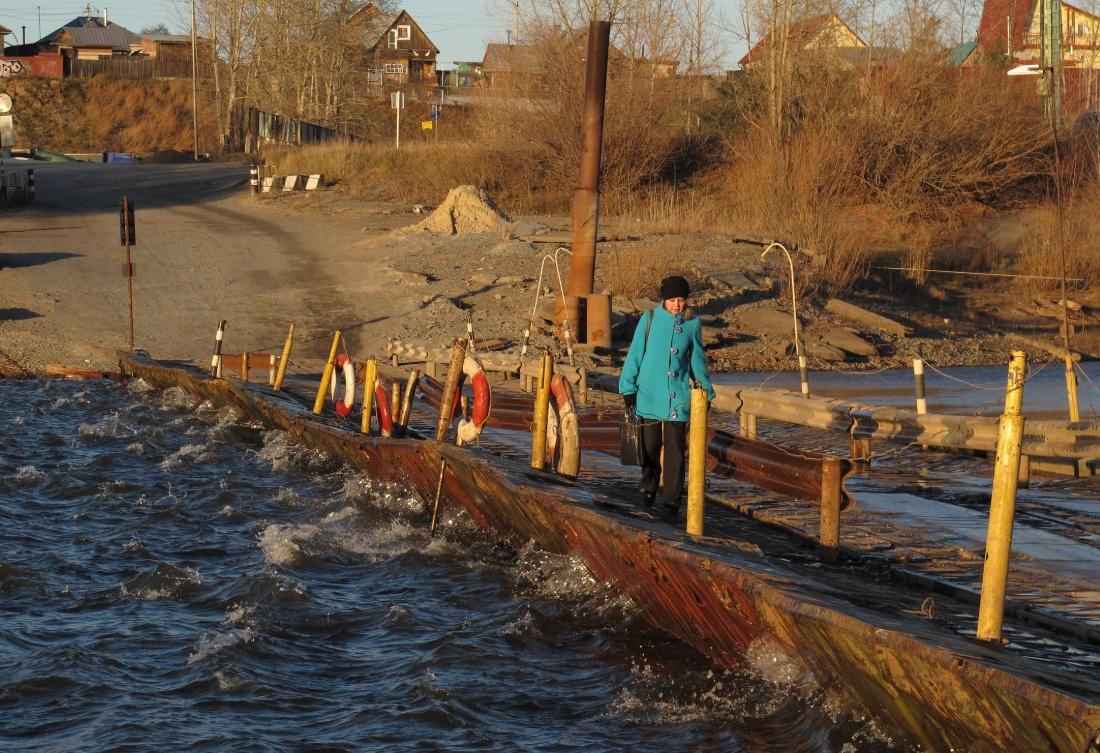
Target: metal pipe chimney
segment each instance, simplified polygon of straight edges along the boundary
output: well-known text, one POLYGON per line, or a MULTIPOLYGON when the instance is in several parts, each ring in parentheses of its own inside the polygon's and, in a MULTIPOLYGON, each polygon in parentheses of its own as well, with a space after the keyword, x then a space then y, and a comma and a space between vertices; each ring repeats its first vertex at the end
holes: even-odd
POLYGON ((570 265, 568 292, 570 296, 585 297, 594 291, 595 259, 599 209, 599 187, 610 31, 611 21, 593 21, 589 27, 584 107, 581 131, 582 146, 579 182, 572 201, 572 257, 570 265))

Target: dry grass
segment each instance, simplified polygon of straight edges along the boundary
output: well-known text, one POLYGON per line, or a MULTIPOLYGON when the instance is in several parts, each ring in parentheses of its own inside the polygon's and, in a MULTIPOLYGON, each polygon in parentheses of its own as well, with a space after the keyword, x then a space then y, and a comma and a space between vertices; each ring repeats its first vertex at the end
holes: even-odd
MULTIPOLYGON (((95 77, 87 80, 73 79, 58 81, 36 79, 14 80, 6 86, 21 105, 15 113, 19 145, 55 150, 92 152, 104 150, 138 152, 172 149, 189 152, 193 147, 191 124, 191 88, 189 80, 160 80, 145 82, 95 77)), ((212 108, 200 102, 200 151, 218 152, 217 134, 212 108)))
POLYGON ((691 277, 687 262, 692 256, 685 240, 676 238, 660 238, 652 241, 634 243, 617 248, 610 253, 607 263, 601 263, 601 270, 606 276, 606 284, 613 295, 629 298, 639 298, 658 299, 660 281, 669 275, 678 274, 691 277))
MULTIPOLYGON (((1065 270, 1067 277, 1084 279, 1077 286, 1092 286, 1100 282, 1100 186, 1094 185, 1075 192, 1066 198, 1062 222, 1062 236, 1065 249, 1065 270)), ((1036 220, 1024 242, 1017 263, 1018 270, 1022 274, 1052 277, 1061 277, 1061 258, 1059 252, 1058 215, 1054 201, 1047 201, 1036 210, 1036 220)), ((1054 291, 1060 288, 1060 283, 1052 280, 1022 280, 1024 287, 1034 290, 1054 291)))

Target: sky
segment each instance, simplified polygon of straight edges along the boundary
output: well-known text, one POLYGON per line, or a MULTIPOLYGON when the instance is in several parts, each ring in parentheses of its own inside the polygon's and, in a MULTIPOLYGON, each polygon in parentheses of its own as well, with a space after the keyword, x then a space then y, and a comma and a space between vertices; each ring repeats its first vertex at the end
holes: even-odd
MULTIPOLYGON (((440 49, 440 68, 450 68, 454 60, 481 60, 487 41, 505 41, 506 31, 512 24, 511 15, 500 8, 507 4, 494 0, 402 0, 401 7, 408 11, 440 49)), ((82 14, 87 0, 0 0, 0 25, 11 28, 21 40, 21 26, 25 25, 27 42, 35 41, 70 20, 82 14), (41 17, 41 33, 39 33, 39 13, 41 17)), ((158 23, 165 23, 172 33, 188 33, 191 4, 185 0, 93 0, 93 9, 107 8, 109 19, 135 32, 158 23)), ((721 6, 732 6, 733 0, 721 0, 721 6)))

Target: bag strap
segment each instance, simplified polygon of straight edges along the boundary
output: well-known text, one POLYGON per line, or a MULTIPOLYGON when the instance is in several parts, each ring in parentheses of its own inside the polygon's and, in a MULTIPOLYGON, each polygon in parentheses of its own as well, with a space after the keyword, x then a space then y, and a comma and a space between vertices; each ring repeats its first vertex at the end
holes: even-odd
POLYGON ((643 348, 640 361, 644 359, 648 343, 649 334, 652 326, 653 315, 653 311, 652 309, 648 311, 648 317, 646 325, 645 336, 643 343, 643 348))

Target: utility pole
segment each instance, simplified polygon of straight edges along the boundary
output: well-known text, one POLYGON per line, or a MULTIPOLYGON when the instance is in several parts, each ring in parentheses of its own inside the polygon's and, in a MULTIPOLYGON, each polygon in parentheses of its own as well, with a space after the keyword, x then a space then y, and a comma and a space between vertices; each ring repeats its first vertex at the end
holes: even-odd
POLYGON ((198 122, 197 95, 197 40, 196 17, 196 5, 195 0, 191 0, 191 34, 192 56, 192 89, 193 131, 193 155, 196 163, 199 159, 198 122))

